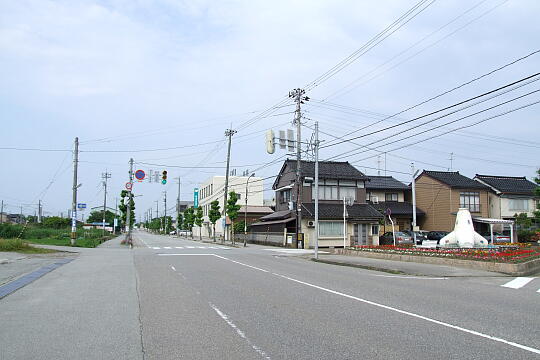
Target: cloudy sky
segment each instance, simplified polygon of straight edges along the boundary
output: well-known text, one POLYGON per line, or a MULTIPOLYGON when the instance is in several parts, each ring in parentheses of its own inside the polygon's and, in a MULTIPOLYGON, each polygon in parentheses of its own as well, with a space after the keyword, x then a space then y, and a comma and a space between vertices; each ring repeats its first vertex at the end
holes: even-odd
MULTIPOLYGON (((224 174, 226 152, 224 131, 231 127, 239 131, 233 138, 231 164, 238 174, 248 169, 265 178, 276 174, 286 153, 279 149, 272 155, 265 153, 264 130, 289 128, 295 107, 287 98, 288 90, 305 86, 311 99, 303 108, 304 120, 303 137, 310 140, 314 121, 319 121, 322 142, 321 159, 347 160, 368 174, 385 173, 407 182, 412 160, 417 168, 435 170, 454 169, 470 177, 477 173, 533 177, 540 162, 539 118, 540 82, 534 77, 459 106, 384 131, 369 133, 430 113, 528 77, 540 70, 540 52, 407 111, 402 111, 539 50, 538 0, 421 1, 413 0, 314 1, 106 0, 87 1, 73 0, 0 0, 0 160, 2 173, 0 193, 8 212, 34 213, 38 199, 43 201, 46 214, 66 213, 71 204, 72 153, 74 137, 80 138, 79 201, 93 207, 102 204, 101 173, 111 172, 109 203, 113 203, 128 178, 128 158, 133 157, 136 169, 169 170, 169 178, 182 177, 182 200, 191 199, 193 188, 213 174, 224 174), (360 137, 352 143, 335 144, 335 137, 360 137), (479 122, 474 126, 443 135, 442 133, 479 122)), ((166 189, 171 206, 177 194, 175 180, 166 185, 143 183, 135 185, 138 215, 152 207, 166 189)), ((268 179, 264 188, 271 188, 272 179, 268 179)))

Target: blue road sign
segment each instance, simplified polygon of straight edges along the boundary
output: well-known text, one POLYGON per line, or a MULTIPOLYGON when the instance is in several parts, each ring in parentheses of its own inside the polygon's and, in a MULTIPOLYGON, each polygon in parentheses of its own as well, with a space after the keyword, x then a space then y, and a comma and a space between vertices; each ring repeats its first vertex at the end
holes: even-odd
POLYGON ((77 206, 78 209, 86 209, 86 205, 88 204, 85 203, 78 203, 77 206))
POLYGON ((194 208, 198 208, 199 204, 199 190, 198 188, 194 188, 194 208))

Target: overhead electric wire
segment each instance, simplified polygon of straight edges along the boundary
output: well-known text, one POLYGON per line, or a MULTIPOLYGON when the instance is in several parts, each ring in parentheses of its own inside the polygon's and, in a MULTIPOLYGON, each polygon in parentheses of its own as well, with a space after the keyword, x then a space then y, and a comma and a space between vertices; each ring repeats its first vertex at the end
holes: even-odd
POLYGON ((490 71, 465 82, 450 89, 442 92, 436 95, 404 109, 392 115, 387 116, 382 119, 359 128, 347 134, 343 135, 343 137, 354 134, 367 128, 375 125, 392 118, 423 105, 434 100, 453 92, 464 87, 482 79, 504 69, 528 58, 539 53, 540 53, 540 49, 539 49, 526 54, 528 55, 523 56, 503 65, 490 71))
POLYGON ((366 73, 340 89, 336 90, 324 99, 325 100, 330 98, 344 95, 352 91, 362 85, 364 85, 373 80, 381 76, 385 73, 395 68, 413 58, 451 36, 498 8, 510 0, 504 0, 458 28, 420 50, 411 55, 365 81, 355 86, 348 90, 344 91, 343 90, 351 86, 374 72, 409 50, 457 20, 483 3, 488 0, 482 0, 444 25, 415 43, 406 49, 396 55, 387 61, 366 73))

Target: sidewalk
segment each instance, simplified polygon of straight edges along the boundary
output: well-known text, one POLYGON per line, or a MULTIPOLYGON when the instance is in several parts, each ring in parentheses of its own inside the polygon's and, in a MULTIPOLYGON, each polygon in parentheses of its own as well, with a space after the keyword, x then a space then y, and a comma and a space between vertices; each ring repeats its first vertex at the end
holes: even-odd
POLYGON ((479 270, 443 265, 429 264, 399 261, 370 258, 358 256, 351 256, 341 255, 325 254, 320 256, 316 261, 330 264, 355 267, 397 274, 420 276, 441 277, 500 277, 508 275, 494 272, 479 270))
POLYGON ((64 247, 70 251, 77 251, 79 254, 76 259, 48 273, 42 277, 0 300, 0 316, 2 323, 0 330, 0 359, 142 359, 143 355, 141 341, 136 273, 133 258, 133 250, 120 245, 120 237, 109 241, 107 245, 92 249, 64 247))

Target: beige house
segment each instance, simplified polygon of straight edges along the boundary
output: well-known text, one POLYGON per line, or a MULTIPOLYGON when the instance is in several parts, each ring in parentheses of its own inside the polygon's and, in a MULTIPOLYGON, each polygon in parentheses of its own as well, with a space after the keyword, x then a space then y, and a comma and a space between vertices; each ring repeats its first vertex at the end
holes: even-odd
POLYGON ((496 176, 488 175, 481 175, 477 174, 473 179, 491 188, 493 192, 490 192, 488 197, 489 211, 489 217, 503 219, 514 219, 516 214, 525 213, 529 217, 533 217, 536 206, 539 200, 535 195, 536 184, 528 180, 524 177, 496 176))
POLYGON ((432 231, 436 230, 445 231, 452 231, 454 227, 456 215, 459 208, 466 208, 470 211, 473 218, 476 217, 489 218, 489 196, 491 189, 487 186, 477 181, 462 175, 458 172, 430 171, 424 170, 416 179, 416 204, 425 212, 425 216, 419 219, 420 229, 432 231))

